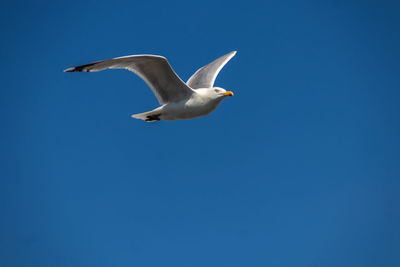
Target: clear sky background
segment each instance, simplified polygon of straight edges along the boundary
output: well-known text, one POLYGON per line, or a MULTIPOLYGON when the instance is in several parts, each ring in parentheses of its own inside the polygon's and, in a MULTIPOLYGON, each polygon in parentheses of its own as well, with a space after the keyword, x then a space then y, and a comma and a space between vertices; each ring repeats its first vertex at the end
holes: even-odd
POLYGON ((375 266, 400 266, 400 104, 400 6, 398 1, 147 1, 115 1, 2 1, 0 5, 1 34, 0 157, 0 267, 58 267, 81 266, 112 267, 126 266, 149 267, 204 267, 375 266), (234 91, 236 96, 227 99, 209 116, 187 121, 147 123, 130 118, 131 114, 147 111, 157 107, 157 100, 141 79, 127 71, 115 70, 96 73, 62 73, 63 69, 92 61, 127 55, 146 53, 164 55, 178 74, 186 81, 199 67, 233 50, 239 51, 218 76, 216 85, 234 91))

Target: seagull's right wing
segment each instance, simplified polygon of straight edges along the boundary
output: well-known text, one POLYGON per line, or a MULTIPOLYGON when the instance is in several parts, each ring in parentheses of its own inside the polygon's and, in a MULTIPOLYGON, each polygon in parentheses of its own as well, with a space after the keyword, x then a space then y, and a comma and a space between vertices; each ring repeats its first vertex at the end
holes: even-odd
POLYGON ((102 61, 82 65, 64 70, 66 72, 94 72, 106 69, 127 69, 133 72, 143 79, 150 87, 160 103, 163 104, 170 102, 175 102, 190 97, 193 92, 193 90, 185 84, 173 70, 166 59, 164 57, 153 55, 132 55, 130 56, 120 57, 102 61))
POLYGON ((236 53, 236 51, 233 51, 217 59, 205 66, 196 71, 190 78, 187 82, 188 86, 194 89, 201 88, 209 88, 213 87, 215 80, 217 76, 220 71, 224 66, 236 53))

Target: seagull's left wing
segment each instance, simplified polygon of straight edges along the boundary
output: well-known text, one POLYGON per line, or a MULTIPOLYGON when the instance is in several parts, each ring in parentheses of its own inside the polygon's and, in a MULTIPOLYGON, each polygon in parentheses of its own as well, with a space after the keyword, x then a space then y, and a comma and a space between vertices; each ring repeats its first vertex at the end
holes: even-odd
POLYGON ((102 61, 82 65, 64 70, 66 72, 94 72, 106 69, 126 69, 132 71, 144 80, 152 90, 160 103, 161 104, 165 104, 169 102, 175 102, 190 97, 194 91, 184 83, 174 71, 164 57, 153 55, 132 55, 130 56, 120 57, 102 61))
POLYGON ((213 87, 215 80, 217 76, 220 71, 224 66, 236 53, 236 51, 233 51, 217 59, 205 66, 196 71, 190 78, 187 82, 188 86, 194 89, 201 88, 209 88, 213 87))

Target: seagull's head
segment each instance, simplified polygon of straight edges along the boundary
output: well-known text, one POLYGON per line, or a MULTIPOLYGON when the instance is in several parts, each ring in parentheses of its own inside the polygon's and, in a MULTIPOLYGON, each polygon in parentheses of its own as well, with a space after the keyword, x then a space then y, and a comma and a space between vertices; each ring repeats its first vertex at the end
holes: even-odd
POLYGON ((218 87, 213 87, 212 90, 214 93, 217 99, 218 98, 223 98, 227 96, 232 96, 234 95, 232 91, 228 91, 222 88, 218 87))
POLYGON ((209 101, 217 103, 220 103, 225 97, 234 95, 232 91, 228 91, 222 88, 218 87, 213 87, 211 88, 200 88, 195 90, 197 94, 198 94, 203 97, 209 101))

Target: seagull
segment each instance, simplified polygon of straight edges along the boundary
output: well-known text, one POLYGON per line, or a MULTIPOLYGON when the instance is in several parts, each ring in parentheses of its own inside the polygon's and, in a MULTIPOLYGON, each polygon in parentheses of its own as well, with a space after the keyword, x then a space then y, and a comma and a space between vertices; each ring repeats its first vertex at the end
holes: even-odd
POLYGON ((154 55, 133 55, 121 57, 100 61, 65 69, 64 72, 95 72, 107 69, 126 69, 134 73, 144 80, 151 89, 159 102, 160 106, 150 111, 132 115, 133 118, 140 119, 149 122, 164 120, 172 121, 175 120, 190 119, 204 116, 212 112, 221 102, 226 96, 233 96, 233 92, 219 87, 214 87, 214 83, 217 76, 220 71, 224 66, 237 52, 233 51, 220 57, 199 69, 192 75, 186 83, 175 73, 165 57, 154 55))

